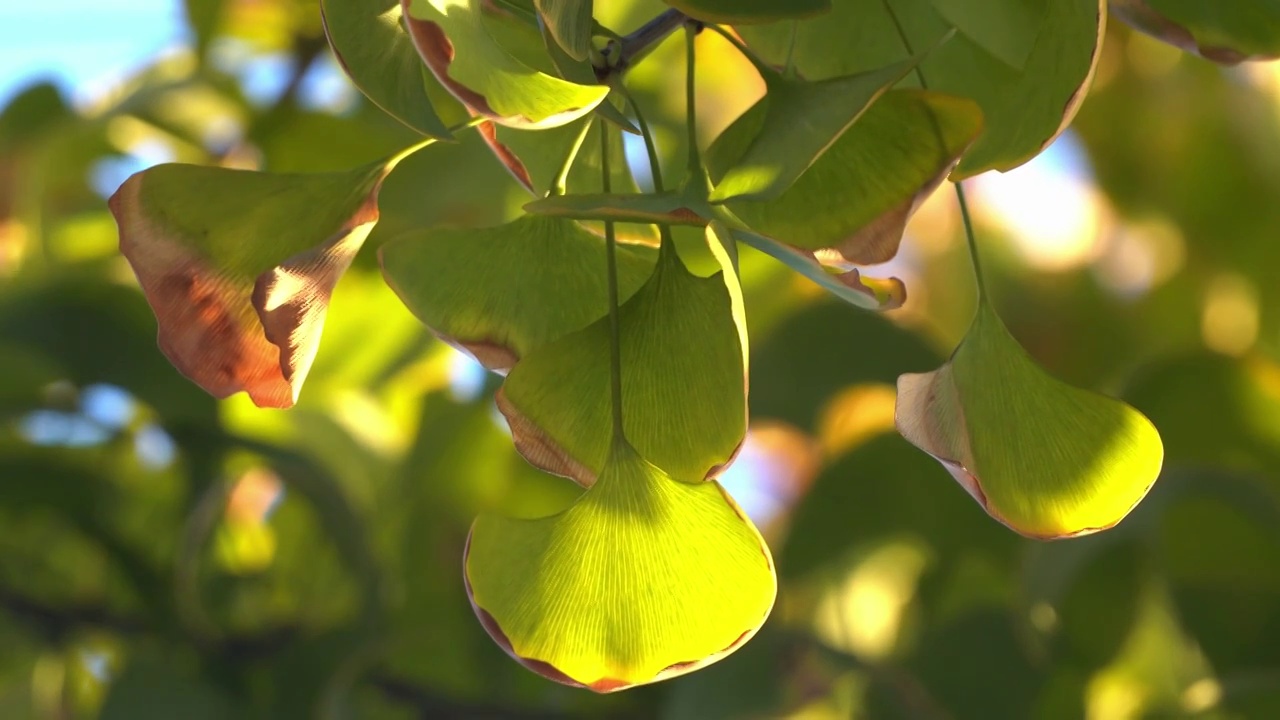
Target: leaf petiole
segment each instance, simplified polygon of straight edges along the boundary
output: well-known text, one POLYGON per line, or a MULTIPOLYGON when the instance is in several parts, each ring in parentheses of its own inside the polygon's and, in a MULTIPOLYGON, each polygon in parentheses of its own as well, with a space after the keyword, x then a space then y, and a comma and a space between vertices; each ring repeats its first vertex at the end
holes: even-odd
MULTIPOLYGON (((614 442, 626 442, 623 422, 622 395, 621 381, 622 377, 620 334, 620 318, 616 252, 616 236, 614 222, 606 220, 604 226, 606 245, 608 309, 609 313, 611 407, 614 442)), ((611 192, 610 158, 608 137, 604 130, 603 120, 599 120, 600 126, 601 177, 602 191, 607 194, 611 192)))

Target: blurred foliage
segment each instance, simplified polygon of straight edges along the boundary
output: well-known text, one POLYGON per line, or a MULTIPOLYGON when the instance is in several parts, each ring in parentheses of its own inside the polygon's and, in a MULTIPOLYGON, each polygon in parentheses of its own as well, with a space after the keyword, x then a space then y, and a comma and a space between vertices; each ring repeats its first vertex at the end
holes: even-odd
MULTIPOLYGON (((976 180, 977 215, 989 244, 988 281, 1003 318, 1037 361, 1076 384, 1116 392, 1152 418, 1166 440, 1165 472, 1145 502, 1113 532, 1049 545, 1019 538, 989 519, 935 462, 892 433, 892 381, 898 373, 932 369, 964 331, 973 302, 957 217, 945 192, 930 200, 911 225, 898 270, 913 292, 903 309, 877 316, 835 303, 767 258, 744 248, 742 271, 752 343, 752 436, 729 484, 767 530, 783 583, 778 608, 759 636, 733 656, 702 672, 615 696, 599 696, 550 684, 509 660, 472 618, 459 561, 471 518, 488 509, 534 517, 567 506, 577 486, 532 470, 514 451, 491 402, 497 382, 427 333, 380 280, 375 249, 408 226, 493 224, 510 218, 527 196, 474 135, 410 158, 385 183, 380 224, 336 291, 324 341, 299 407, 285 414, 255 409, 243 396, 215 402, 181 377, 155 349, 155 322, 122 258, 104 200, 129 172, 165 159, 289 171, 341 169, 376 159, 413 141, 412 133, 345 86, 323 46, 317 3, 298 0, 187 0, 194 47, 158 59, 107 97, 75 107, 51 85, 32 85, 0 112, 0 718, 505 718, 509 717, 1232 718, 1280 718, 1280 203, 1280 70, 1269 64, 1224 69, 1112 24, 1091 96, 1063 145, 1084 149, 1076 168, 1091 223, 1075 226, 1070 261, 1049 265, 976 180), (273 58, 289 68, 279 91, 267 98, 244 91, 248 70, 273 58)), ((630 76, 673 170, 684 156, 680 39, 664 43, 630 76)), ((719 37, 699 37, 703 139, 712 137, 759 96, 758 81, 719 37)), ((608 3, 609 27, 630 30, 663 8, 656 0, 608 3)), ((1051 217, 1062 196, 1047 195, 1028 210, 1051 217)))

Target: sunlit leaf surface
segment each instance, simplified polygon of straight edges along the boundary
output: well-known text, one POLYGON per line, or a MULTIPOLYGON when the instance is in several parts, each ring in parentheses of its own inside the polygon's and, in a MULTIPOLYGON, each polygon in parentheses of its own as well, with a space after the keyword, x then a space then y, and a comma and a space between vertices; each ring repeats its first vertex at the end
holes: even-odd
POLYGON ((529 128, 546 128, 566 124, 591 111, 609 93, 606 87, 575 84, 533 69, 512 55, 495 40, 483 23, 483 3, 479 0, 403 0, 408 29, 419 54, 441 83, 472 111, 505 125, 529 128))
MULTIPOLYGON (((738 452, 746 430, 746 400, 747 344, 740 285, 717 231, 708 230, 708 244, 720 263, 720 272, 706 279, 691 274, 667 237, 652 276, 620 309, 624 427, 635 448, 649 461, 678 478, 705 478, 719 474, 738 452)), ((524 357, 510 373, 498 396, 498 405, 510 423, 516 446, 531 463, 589 486, 604 465, 612 440, 609 418, 609 323, 604 317, 583 330, 564 337, 524 357)))
POLYGON ((465 571, 473 606, 494 639, 524 665, 556 681, 607 693, 684 674, 728 655, 752 637, 768 615, 776 595, 776 582, 770 552, 755 528, 718 483, 695 476, 682 483, 646 461, 621 439, 612 446, 596 484, 564 513, 535 520, 516 520, 486 514, 477 519, 468 538, 465 571))
POLYGON ((294 405, 317 351, 331 292, 378 219, 376 196, 386 170, 382 164, 337 174, 282 175, 175 164, 158 166, 133 176, 113 195, 110 205, 119 227, 121 251, 129 261, 159 321, 159 346, 177 368, 208 392, 219 399, 244 390, 258 406, 282 408, 294 405))
POLYGON ((1086 534, 1114 526, 1146 495, 1160 471, 1164 454, 1161 440, 1151 422, 1125 403, 1065 385, 1040 369, 1010 335, 992 309, 983 301, 970 331, 948 363, 933 373, 903 375, 898 382, 897 427, 910 442, 934 456, 990 515, 1026 536, 1047 539, 1086 534))
MULTIPOLYGON (((1008 170, 1034 157, 1072 121, 1095 68, 1106 11, 1106 0, 897 0, 887 4, 882 0, 834 0, 832 13, 800 22, 793 59, 801 75, 814 80, 870 70, 910 56, 935 44, 946 33, 956 28, 958 35, 929 54, 919 67, 930 89, 970 98, 980 105, 986 120, 985 131, 957 167, 959 178, 991 169, 1008 170), (911 45, 910 52, 900 39, 894 15, 911 45)), ((792 38, 789 26, 742 26, 741 34, 771 62, 783 63, 792 38)), ((916 84, 910 77, 903 84, 916 84)))

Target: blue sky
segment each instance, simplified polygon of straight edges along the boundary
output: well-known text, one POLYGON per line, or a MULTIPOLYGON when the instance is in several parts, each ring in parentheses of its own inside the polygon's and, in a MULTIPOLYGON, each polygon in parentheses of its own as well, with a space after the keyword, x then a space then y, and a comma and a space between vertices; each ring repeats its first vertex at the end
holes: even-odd
POLYGON ((26 2, 22 0, 4 0, 0 5, 0 106, 6 105, 13 94, 29 83, 42 79, 54 80, 78 100, 141 66, 161 50, 181 44, 185 38, 184 13, 181 0, 62 0, 56 3, 26 2))

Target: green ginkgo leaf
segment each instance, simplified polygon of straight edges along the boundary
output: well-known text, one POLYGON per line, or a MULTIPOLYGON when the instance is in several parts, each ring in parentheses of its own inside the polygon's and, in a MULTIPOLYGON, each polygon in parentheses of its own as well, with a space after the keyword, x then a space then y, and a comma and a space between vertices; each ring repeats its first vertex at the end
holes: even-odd
POLYGON ((782 20, 815 16, 829 11, 831 7, 831 0, 663 0, 669 5, 691 17, 704 22, 721 23, 770 23, 782 20))
POLYGON ((423 65, 403 24, 400 0, 322 0, 321 9, 325 32, 336 59, 353 82, 375 105, 415 130, 429 136, 441 139, 452 139, 451 134, 437 113, 428 90, 428 85, 437 83, 423 65))
POLYGON ((1275 0, 1237 0, 1233 2, 1205 2, 1201 0, 1111 0, 1110 6, 1116 15, 1140 30, 1176 46, 1222 64, 1233 65, 1247 60, 1280 58, 1280 3, 1275 0))
POLYGON ((317 351, 330 295, 378 219, 377 192, 395 160, 344 172, 308 175, 276 174, 177 164, 159 165, 131 176, 108 201, 119 227, 121 252, 131 265, 159 323, 159 347, 179 371, 219 399, 244 390, 257 406, 281 408, 293 406, 317 351))
MULTIPOLYGON (((1106 16, 1106 0, 838 0, 834 0, 831 14, 799 22, 794 37, 788 25, 742 26, 740 30, 745 40, 769 62, 782 64, 794 42, 791 58, 797 71, 806 78, 821 79, 868 71, 911 56, 913 52, 930 47, 954 28, 958 35, 929 54, 918 66, 930 89, 976 100, 985 116, 985 131, 960 162, 956 177, 967 177, 990 169, 1009 170, 1034 157, 1068 126, 1083 99, 1099 55, 1100 39, 1106 16), (899 26, 911 49, 899 37, 899 26)), ((908 76, 903 84, 918 84, 915 76, 908 76)))
MULTIPOLYGON (((920 90, 894 90, 881 95, 815 161, 790 182, 784 192, 772 196, 750 195, 730 199, 726 206, 753 231, 804 251, 815 252, 830 262, 873 264, 887 261, 896 255, 906 223, 914 211, 938 186, 982 130, 982 114, 976 103, 966 99, 920 90)), ((717 183, 715 193, 724 196, 737 169, 744 166, 744 160, 761 141, 751 139, 767 127, 772 100, 767 97, 730 125, 707 150, 706 161, 711 180, 717 183)), ((787 149, 779 146, 773 152, 782 156, 787 149)), ((789 111, 776 111, 778 115, 790 116, 789 111)))
POLYGON ((489 33, 483 22, 482 0, 402 0, 409 33, 421 57, 440 83, 472 111, 503 125, 532 129, 551 128, 571 122, 590 112, 609 93, 606 86, 576 84, 535 70, 509 53, 489 33))
MULTIPOLYGON (((607 313, 604 242, 571 220, 526 215, 505 225, 478 229, 418 230, 386 243, 378 253, 387 282, 408 308, 439 337, 473 355, 488 368, 505 372, 528 353, 568 333, 580 330, 607 313)), ((623 246, 618 253, 619 297, 630 297, 650 276, 654 263, 653 253, 623 246)))
POLYGON ((575 60, 586 60, 590 50, 590 43, 593 27, 593 0, 535 0, 535 6, 543 23, 560 48, 575 60))
MULTIPOLYGON (((642 456, 678 478, 714 477, 732 460, 742 443, 746 428, 747 339, 741 292, 723 228, 713 224, 707 231, 708 244, 722 271, 705 278, 691 274, 677 254, 668 232, 651 278, 620 307, 622 382, 625 433, 642 456)), ((532 464, 585 485, 591 485, 604 465, 612 440, 609 398, 610 377, 609 322, 606 317, 578 332, 572 333, 523 357, 510 373, 497 397, 499 408, 507 418, 517 447, 532 464)))
POLYGON ((788 78, 761 62, 755 65, 766 85, 766 95, 747 113, 748 119, 739 118, 734 125, 756 128, 755 135, 717 181, 709 198, 713 203, 735 199, 772 200, 790 188, 839 138, 887 88, 897 82, 919 62, 919 56, 871 71, 814 82, 788 78), (749 117, 753 113, 763 114, 760 118, 749 117))
POLYGON ((464 565, 467 585, 475 612, 494 639, 516 659, 547 678, 601 692, 611 692, 680 675, 725 657, 748 641, 767 618, 776 597, 776 579, 770 551, 752 524, 718 483, 696 476, 683 483, 647 461, 623 440, 613 443, 597 483, 567 510, 546 518, 523 520, 482 514, 470 529, 464 565))
POLYGON ((1157 430, 1144 415, 1122 402, 1066 385, 1045 373, 1014 340, 992 308, 982 300, 972 327, 947 364, 931 373, 902 375, 898 381, 896 425, 905 439, 936 458, 990 515, 1019 533, 1032 538, 1051 539, 1082 535, 1115 526, 1144 497, 1160 473, 1164 450, 1157 430))

